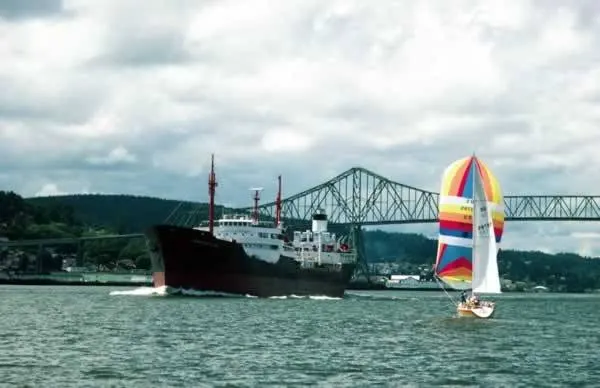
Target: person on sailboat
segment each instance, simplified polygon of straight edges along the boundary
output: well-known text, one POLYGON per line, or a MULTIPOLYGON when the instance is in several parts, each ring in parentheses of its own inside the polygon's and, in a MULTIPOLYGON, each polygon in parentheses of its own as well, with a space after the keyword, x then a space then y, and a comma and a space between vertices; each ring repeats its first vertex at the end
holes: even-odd
POLYGON ((463 289, 460 296, 461 300, 461 303, 466 304, 467 300, 466 291, 464 290, 463 289))

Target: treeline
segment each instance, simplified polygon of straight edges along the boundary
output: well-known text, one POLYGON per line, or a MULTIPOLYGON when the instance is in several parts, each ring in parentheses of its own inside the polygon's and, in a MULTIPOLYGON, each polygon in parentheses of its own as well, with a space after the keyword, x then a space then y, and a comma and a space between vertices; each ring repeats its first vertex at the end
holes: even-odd
MULTIPOLYGON (((501 249, 498 256, 499 273, 501 277, 517 283, 517 289, 525 289, 539 285, 547 287, 551 290, 558 291, 580 292, 600 289, 600 258, 588 258, 572 253, 549 254, 538 251, 525 251, 505 250, 501 249)), ((397 262, 405 273, 418 273, 423 266, 431 267, 435 261, 437 250, 437 241, 418 234, 411 234, 389 233, 381 231, 369 231, 365 233, 365 249, 371 262, 397 262)))
MULTIPOLYGON (((208 217, 207 204, 191 203, 185 204, 174 213, 180 202, 155 198, 124 195, 73 195, 24 199, 14 193, 0 192, 0 235, 4 234, 11 239, 32 238, 44 238, 123 233, 140 233, 151 224, 164 222, 169 216, 172 223, 184 224, 197 223, 208 217)), ((551 255, 542 252, 501 250, 499 256, 499 269, 501 277, 520 284, 525 288, 537 285, 542 285, 557 291, 581 291, 600 288, 600 261, 569 253, 551 255)), ((431 267, 435 258, 437 247, 436 241, 417 234, 391 233, 380 231, 367 231, 364 235, 365 250, 370 263, 382 262, 397 263, 404 273, 418 273, 425 267, 431 267)), ((146 267, 149 261, 142 238, 129 241, 119 240, 89 241, 84 244, 84 260, 109 268, 128 266, 146 267)), ((221 214, 224 208, 217 206, 217 215, 221 214)), ((64 247, 59 249, 67 250, 75 248, 64 247)))
POLYGON ((52 236, 55 237, 80 235, 83 231, 83 225, 75 216, 73 208, 61 202, 55 202, 42 207, 25 201, 21 196, 13 192, 0 191, 0 234, 7 237, 12 240, 23 239, 43 238, 52 236))
POLYGON ((151 224, 164 221, 178 205, 178 201, 147 197, 124 195, 106 195, 82 194, 80 195, 72 195, 28 198, 26 203, 42 208, 52 208, 60 204, 72 210, 78 220, 90 227, 110 228, 119 234, 134 233, 139 233, 151 224))
MULTIPOLYGON (((96 215, 100 216, 102 210, 114 218, 114 210, 109 210, 106 200, 97 202, 107 206, 99 211, 91 205, 92 212, 87 217, 85 212, 66 201, 54 200, 26 200, 14 192, 0 191, 0 237, 6 237, 11 240, 72 238, 118 234, 124 230, 136 230, 125 222, 124 228, 110 226, 109 218, 88 222, 96 215)), ((52 257, 48 252, 37 253, 37 247, 21 248, 15 258, 15 266, 21 270, 28 267, 32 262, 37 260, 44 261, 35 268, 44 272, 60 270, 63 258, 74 257, 78 265, 88 265, 104 270, 112 270, 117 268, 130 269, 150 269, 150 263, 144 239, 128 239, 92 240, 84 242, 80 247, 75 244, 58 245, 51 247, 53 252, 57 254, 52 257)), ((3 251, 0 259, 6 261, 12 259, 7 251, 3 251)), ((125 208, 121 205, 117 210, 125 208)))
MULTIPOLYGON (((196 224, 208 218, 208 203, 201 203, 183 202, 172 200, 151 197, 127 195, 78 194, 58 196, 26 198, 27 203, 44 208, 52 208, 58 205, 70 208, 74 213, 75 218, 89 227, 100 228, 109 228, 119 234, 136 233, 141 233, 144 229, 153 224, 166 222, 183 225, 196 224)), ((218 216, 225 210, 231 210, 215 204, 215 212, 218 216)))

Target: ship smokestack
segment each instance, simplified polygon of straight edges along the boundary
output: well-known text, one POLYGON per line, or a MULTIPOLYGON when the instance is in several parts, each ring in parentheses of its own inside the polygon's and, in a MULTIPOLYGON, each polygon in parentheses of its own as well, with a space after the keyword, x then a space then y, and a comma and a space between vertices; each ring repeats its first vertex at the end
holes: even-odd
POLYGON ((327 230, 328 223, 327 218, 327 216, 323 209, 319 209, 313 214, 312 221, 312 232, 315 233, 326 232, 327 230))

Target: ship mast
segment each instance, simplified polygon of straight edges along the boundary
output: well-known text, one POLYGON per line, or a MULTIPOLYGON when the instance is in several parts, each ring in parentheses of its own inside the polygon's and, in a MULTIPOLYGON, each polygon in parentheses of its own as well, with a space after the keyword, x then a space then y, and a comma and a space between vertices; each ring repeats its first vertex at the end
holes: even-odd
POLYGON ((260 191, 264 188, 253 188, 249 190, 251 190, 255 192, 253 199, 254 199, 254 204, 253 219, 255 223, 258 223, 259 219, 259 213, 258 208, 260 197, 260 191))
POLYGON ((211 154, 211 171, 209 175, 208 181, 209 191, 209 232, 212 236, 214 227, 214 207, 215 189, 217 185, 216 178, 214 170, 214 154, 211 154))
POLYGON ((280 225, 281 221, 281 175, 279 175, 278 178, 278 191, 276 199, 276 225, 274 226, 278 227, 280 225))

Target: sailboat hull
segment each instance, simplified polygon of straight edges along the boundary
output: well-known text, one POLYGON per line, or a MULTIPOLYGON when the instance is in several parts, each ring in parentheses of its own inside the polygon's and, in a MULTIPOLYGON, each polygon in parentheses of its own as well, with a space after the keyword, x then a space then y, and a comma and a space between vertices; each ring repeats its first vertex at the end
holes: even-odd
POLYGON ((466 306, 461 303, 457 307, 457 312, 459 317, 487 319, 492 317, 495 311, 495 304, 491 303, 487 305, 475 307, 466 306))

